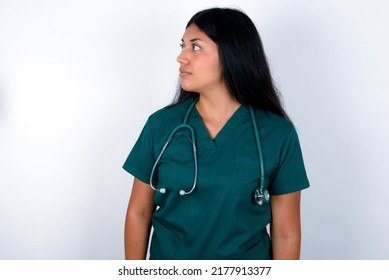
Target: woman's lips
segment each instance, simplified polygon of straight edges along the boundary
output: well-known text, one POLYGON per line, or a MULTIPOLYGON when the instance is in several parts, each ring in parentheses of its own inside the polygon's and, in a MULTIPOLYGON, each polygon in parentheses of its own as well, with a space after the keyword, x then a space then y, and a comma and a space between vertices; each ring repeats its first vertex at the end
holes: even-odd
POLYGON ((182 77, 191 75, 191 73, 187 71, 180 68, 179 71, 179 75, 182 77))

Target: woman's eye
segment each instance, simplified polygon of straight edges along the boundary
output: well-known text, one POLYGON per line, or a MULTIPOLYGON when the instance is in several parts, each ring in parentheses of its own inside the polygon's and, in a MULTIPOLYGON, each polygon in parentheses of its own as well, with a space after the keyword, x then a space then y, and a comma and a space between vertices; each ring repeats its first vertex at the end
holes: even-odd
MULTIPOLYGON (((201 49, 200 46, 193 44, 192 46, 192 50, 195 51, 199 51, 201 49)), ((179 46, 180 46, 181 50, 184 50, 185 49, 185 45, 181 43, 179 46)))

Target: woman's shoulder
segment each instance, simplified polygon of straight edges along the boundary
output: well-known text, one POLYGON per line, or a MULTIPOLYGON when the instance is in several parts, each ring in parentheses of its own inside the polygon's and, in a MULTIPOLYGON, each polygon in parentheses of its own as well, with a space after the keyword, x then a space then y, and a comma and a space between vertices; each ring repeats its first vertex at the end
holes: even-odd
POLYGON ((264 110, 256 109, 256 119, 258 128, 261 134, 266 135, 270 138, 273 143, 278 143, 276 142, 284 143, 288 140, 294 139, 298 139, 298 135, 295 127, 293 122, 289 119, 269 111, 264 110))
POLYGON ((255 109, 256 120, 259 127, 260 126, 265 126, 275 128, 285 128, 289 129, 292 125, 293 126, 292 122, 288 119, 284 117, 274 113, 270 111, 259 109, 255 109))
POLYGON ((267 139, 266 141, 271 142, 272 148, 279 147, 279 149, 283 149, 287 146, 290 148, 295 149, 298 147, 299 139, 294 123, 289 119, 269 111, 260 110, 256 110, 256 119, 258 128, 260 135, 267 139))
POLYGON ((158 110, 149 116, 149 121, 152 125, 157 126, 168 123, 182 122, 188 109, 188 108, 192 102, 192 101, 188 99, 184 101, 179 103, 169 105, 162 108, 158 110))

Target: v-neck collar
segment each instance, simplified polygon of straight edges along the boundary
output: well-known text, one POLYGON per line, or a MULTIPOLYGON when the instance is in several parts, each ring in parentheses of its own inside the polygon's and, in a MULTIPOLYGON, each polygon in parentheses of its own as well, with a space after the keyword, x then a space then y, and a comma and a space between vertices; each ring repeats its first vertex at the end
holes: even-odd
POLYGON ((196 107, 194 107, 190 117, 190 120, 195 129, 197 138, 197 142, 202 144, 206 150, 214 150, 230 139, 239 124, 244 118, 248 116, 248 110, 241 104, 240 106, 233 114, 230 118, 218 133, 214 139, 211 138, 206 128, 196 107))

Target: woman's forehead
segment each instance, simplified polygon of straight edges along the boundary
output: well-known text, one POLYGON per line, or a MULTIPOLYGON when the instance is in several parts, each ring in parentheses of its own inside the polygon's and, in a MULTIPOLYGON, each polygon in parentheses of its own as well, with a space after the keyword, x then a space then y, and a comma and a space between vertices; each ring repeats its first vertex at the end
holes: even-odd
POLYGON ((185 31, 183 35, 182 40, 184 42, 193 42, 198 41, 207 42, 205 43, 213 42, 213 40, 208 37, 207 34, 200 29, 194 24, 191 24, 185 31))

